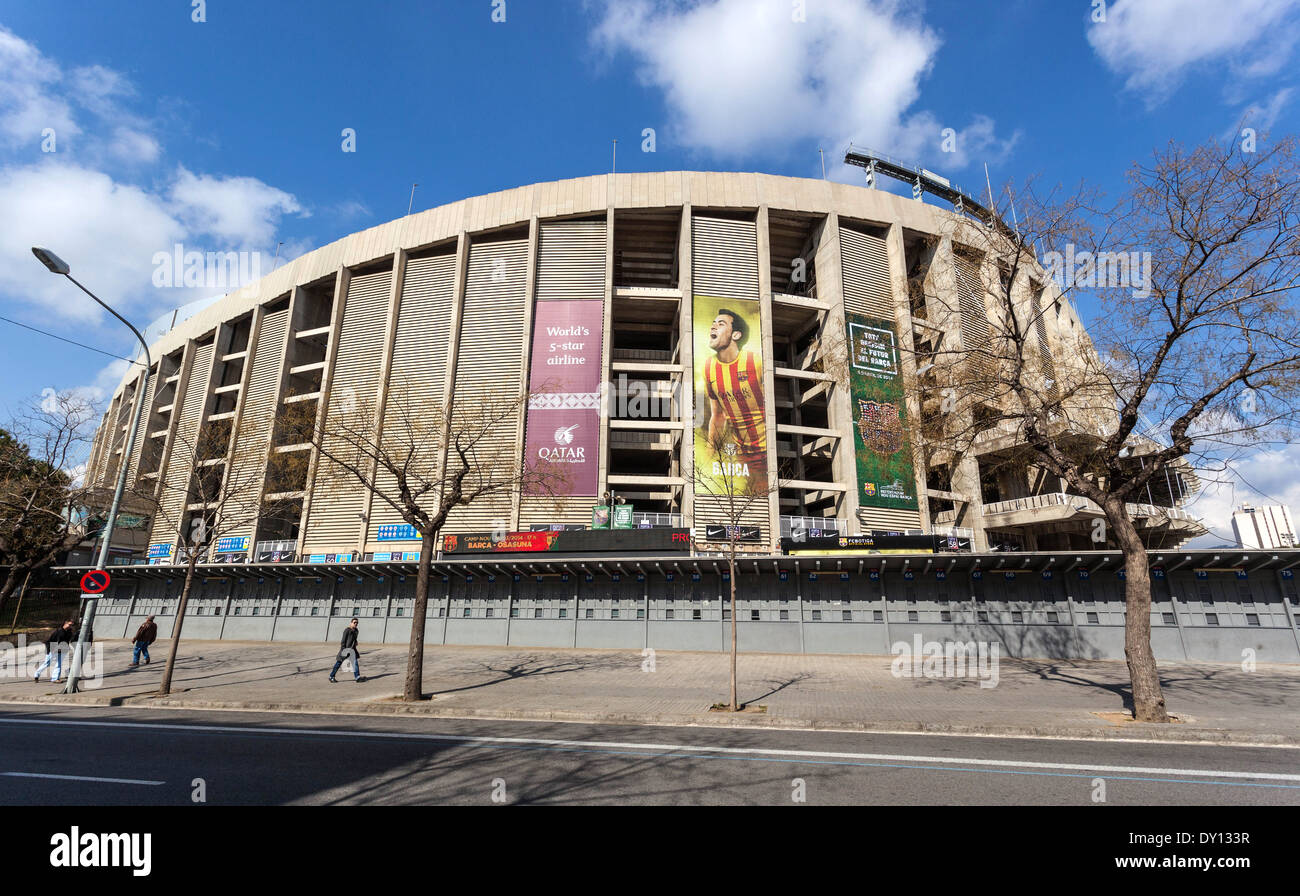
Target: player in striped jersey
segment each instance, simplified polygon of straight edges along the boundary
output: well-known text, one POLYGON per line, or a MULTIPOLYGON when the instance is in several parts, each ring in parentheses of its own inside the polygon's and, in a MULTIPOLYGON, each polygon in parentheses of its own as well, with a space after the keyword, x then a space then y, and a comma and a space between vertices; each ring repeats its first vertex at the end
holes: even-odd
POLYGON ((716 459, 715 464, 726 463, 738 464, 730 472, 748 478, 744 480, 755 493, 767 490, 767 456, 762 369, 761 360, 756 353, 742 348, 748 339, 749 327, 744 318, 729 309, 720 309, 710 327, 709 346, 716 354, 705 362, 704 379, 710 406, 710 418, 708 426, 708 443, 715 446, 723 443, 728 425, 737 451, 735 457, 716 459))

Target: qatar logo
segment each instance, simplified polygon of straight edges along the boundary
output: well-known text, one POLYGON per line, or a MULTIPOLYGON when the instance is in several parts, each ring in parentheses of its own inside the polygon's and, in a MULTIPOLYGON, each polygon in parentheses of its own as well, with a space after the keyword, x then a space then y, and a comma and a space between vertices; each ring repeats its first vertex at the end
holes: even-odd
POLYGON ((569 426, 557 428, 553 433, 553 437, 556 447, 552 448, 544 446, 538 448, 537 454, 539 459, 559 463, 586 463, 585 447, 572 447, 575 437, 574 432, 581 424, 574 424, 569 426))

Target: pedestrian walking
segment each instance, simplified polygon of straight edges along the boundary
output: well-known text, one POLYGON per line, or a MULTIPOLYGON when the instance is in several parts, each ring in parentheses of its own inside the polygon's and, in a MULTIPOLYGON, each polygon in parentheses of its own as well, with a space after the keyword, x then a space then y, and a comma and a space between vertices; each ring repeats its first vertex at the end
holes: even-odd
POLYGON ((45 644, 47 652, 45 659, 35 671, 34 680, 39 681, 41 674, 53 661, 55 668, 49 681, 56 682, 62 678, 63 657, 74 637, 74 621, 68 620, 48 634, 45 640, 45 644))
POLYGON ((157 628, 154 615, 149 615, 139 628, 133 640, 134 647, 133 654, 133 659, 129 666, 134 667, 139 666, 141 656, 143 656, 145 664, 149 664, 151 660, 148 647, 157 639, 157 628))
POLYGON ((336 683, 335 675, 346 660, 350 659, 353 666, 354 680, 359 682, 363 680, 359 671, 359 656, 358 643, 359 619, 353 618, 343 633, 339 652, 329 677, 330 683, 336 683))

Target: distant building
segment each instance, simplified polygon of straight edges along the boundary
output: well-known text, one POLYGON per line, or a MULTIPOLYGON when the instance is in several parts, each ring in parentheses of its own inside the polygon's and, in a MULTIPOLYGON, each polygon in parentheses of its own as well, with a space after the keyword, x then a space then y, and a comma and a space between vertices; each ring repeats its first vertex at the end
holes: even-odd
POLYGON ((1259 507, 1244 506, 1233 514, 1232 525, 1238 546, 1253 549, 1267 549, 1290 548, 1300 546, 1300 542, 1297 538, 1294 521, 1289 509, 1281 504, 1259 507))

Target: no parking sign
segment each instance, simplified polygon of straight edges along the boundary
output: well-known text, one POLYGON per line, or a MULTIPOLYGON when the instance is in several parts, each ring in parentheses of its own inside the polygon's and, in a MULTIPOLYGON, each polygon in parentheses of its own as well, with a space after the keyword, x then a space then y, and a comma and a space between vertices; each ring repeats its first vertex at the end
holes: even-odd
POLYGON ((84 596, 95 597, 104 593, 108 588, 112 579, 106 570, 93 570, 84 574, 79 582, 84 596))

